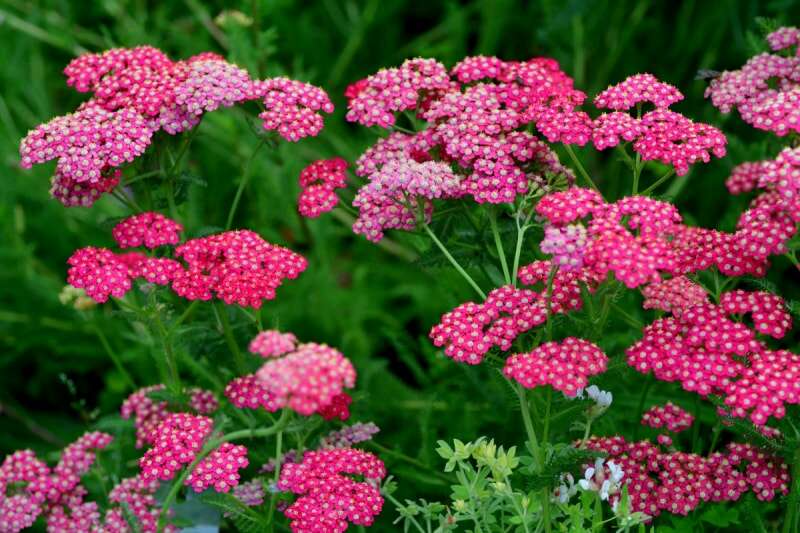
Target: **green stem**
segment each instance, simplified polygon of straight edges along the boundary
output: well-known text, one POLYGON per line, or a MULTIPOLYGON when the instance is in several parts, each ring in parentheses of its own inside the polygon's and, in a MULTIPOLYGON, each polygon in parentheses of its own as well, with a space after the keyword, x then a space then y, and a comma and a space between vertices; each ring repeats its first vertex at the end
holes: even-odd
POLYGON ((642 168, 641 155, 637 153, 634 162, 633 170, 633 174, 632 195, 636 195, 638 191, 638 186, 642 168))
POLYGON ((501 265, 506 284, 510 284, 512 280, 511 278, 509 269, 502 242, 497 225, 496 214, 494 210, 490 208, 489 215, 490 224, 501 265))
POLYGON ((118 200, 126 207, 132 211, 140 213, 143 212, 142 208, 137 205, 134 200, 133 200, 126 195, 115 188, 111 192, 112 196, 113 196, 118 200))
POLYGON ((513 268, 511 276, 511 283, 516 287, 522 248, 525 233, 528 227, 527 225, 533 212, 532 210, 525 219, 524 223, 520 225, 520 212, 515 217, 515 221, 517 228, 517 238, 515 248, 515 253, 513 263, 513 268))
POLYGON ((187 476, 192 472, 199 462, 203 460, 207 455, 223 443, 246 438, 260 438, 267 437, 282 431, 288 425, 289 417, 289 409, 283 409, 280 418, 271 426, 267 428, 241 430, 229 433, 218 438, 211 440, 207 443, 189 466, 185 469, 175 481, 163 502, 158 522, 158 531, 162 532, 165 526, 165 522, 170 508, 175 500, 187 476))
POLYGON ((587 441, 590 435, 592 420, 591 418, 587 418, 587 420, 585 430, 579 446, 579 450, 580 449, 584 448, 587 441))
MULTIPOLYGON (((282 441, 283 431, 278 431, 276 438, 275 467, 275 470, 272 483, 277 484, 280 475, 282 454, 282 441)), ((274 531, 273 517, 277 501, 277 493, 273 493, 270 501, 270 505, 268 513, 268 522, 270 525, 270 530, 274 531)))
POLYGON ((542 465, 541 460, 539 443, 534 429, 530 415, 530 409, 527 398, 525 389, 518 383, 514 383, 513 386, 515 388, 519 401, 524 425, 528 439, 532 448, 533 454, 532 453, 537 465, 537 469, 541 469, 542 465))
POLYGON ((234 357, 234 361, 237 371, 241 374, 245 374, 247 369, 246 368, 245 360, 235 339, 224 305, 218 302, 214 305, 223 330, 223 332, 226 342, 230 350, 234 357))
POLYGON ((227 230, 231 228, 235 214, 242 196, 244 190, 249 180, 250 174, 250 166, 256 155, 264 144, 261 140, 251 154, 243 169, 243 173, 228 214, 226 221, 225 229, 227 230))
POLYGON ((463 268, 451 254, 445 246, 436 236, 427 223, 423 222, 422 226, 434 242, 453 266, 470 285, 485 301, 486 295, 474 280, 463 268))
POLYGON ((523 512, 515 498, 510 481, 507 475, 503 477, 506 486, 510 490, 508 495, 515 510, 515 511, 519 517, 524 529, 524 533, 529 533, 529 528, 527 522, 527 512, 523 512))
POLYGON ((784 522, 783 533, 797 533, 800 528, 798 522, 798 507, 800 507, 800 448, 795 450, 791 471, 791 475, 792 483, 784 522))
POLYGON ((200 300, 193 301, 175 321, 170 328, 170 332, 172 332, 184 322, 193 312, 200 302, 200 300))
MULTIPOLYGON (((396 508, 404 508, 405 506, 403 505, 395 498, 390 494, 383 492, 382 491, 382 495, 387 499, 394 504, 396 508)), ((407 515, 404 517, 411 521, 415 526, 421 533, 425 533, 425 531, 415 518, 407 515)))
POLYGON ((172 345, 171 334, 165 327, 158 312, 156 312, 154 321, 162 341, 165 357, 165 361, 169 376, 171 388, 174 392, 182 393, 182 387, 177 365, 174 349, 172 345))
POLYGON ((94 328, 97 336, 103 346, 103 347, 129 387, 133 390, 138 389, 134 381, 123 365, 117 353, 112 348, 107 338, 99 326, 95 325, 94 328))
POLYGON ((652 386, 655 378, 648 374, 646 381, 643 387, 637 407, 635 422, 636 423, 636 427, 634 431, 634 439, 638 438, 639 430, 641 426, 640 421, 644 411, 644 407, 647 397, 652 386))
POLYGON ((579 173, 584 180, 590 187, 594 189, 598 192, 601 192, 597 186, 593 181, 569 144, 565 144, 564 147, 567 153, 570 157, 575 165, 578 169, 579 173))
POLYGON ((654 182, 654 183, 644 190, 641 194, 646 196, 655 190, 659 186, 668 179, 675 173, 674 168, 668 171, 654 182))

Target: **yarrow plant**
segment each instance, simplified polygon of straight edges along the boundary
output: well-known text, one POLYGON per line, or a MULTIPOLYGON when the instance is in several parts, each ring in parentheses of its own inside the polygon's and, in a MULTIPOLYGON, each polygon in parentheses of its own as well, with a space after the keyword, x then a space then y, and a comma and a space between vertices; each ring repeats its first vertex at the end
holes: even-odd
POLYGON ((377 423, 356 420, 364 394, 358 386, 384 367, 356 368, 347 342, 314 342, 305 330, 286 331, 271 309, 314 262, 233 222, 248 179, 246 166, 224 221, 202 221, 185 214, 185 157, 206 113, 236 106, 259 121, 258 148, 319 135, 334 105, 323 89, 285 77, 258 79, 213 52, 176 61, 149 45, 84 54, 65 67, 67 85, 90 96, 79 108, 33 129, 19 144, 22 168, 56 160, 50 193, 65 206, 89 207, 110 194, 123 212, 110 226, 114 246, 88 242, 65 259, 67 287, 59 297, 84 316, 97 312, 129 320, 129 337, 148 346, 154 355, 151 382, 137 384, 101 331, 98 338, 131 391, 113 423, 101 424, 64 449, 54 467, 27 449, 10 454, 0 466, 0 533, 44 525, 48 531, 161 532, 196 526, 197 506, 218 509, 218 527, 247 531, 340 532, 377 525, 421 532, 530 533, 649 530, 696 531, 736 524, 719 516, 740 506, 763 530, 800 531, 800 360, 793 328, 798 305, 774 283, 783 268, 797 275, 797 229, 800 222, 799 29, 786 27, 766 35, 770 51, 712 79, 705 94, 722 113, 736 109, 746 124, 787 141, 761 161, 737 162, 724 186, 731 194, 749 196, 729 225, 705 227, 657 191, 674 176, 689 180, 727 155, 728 140, 720 128, 681 114, 682 90, 648 73, 635 73, 590 96, 550 57, 514 60, 472 55, 449 67, 434 58, 412 58, 348 85, 344 119, 379 135, 354 161, 335 156, 307 161, 295 179, 301 194, 291 201, 305 230, 326 212, 351 223, 356 238, 408 251, 448 289, 447 301, 436 302, 442 315, 424 323, 425 367, 411 364, 416 378, 461 364, 459 388, 478 384, 490 404, 496 436, 443 437, 435 451, 444 469, 382 445, 377 423), (615 150, 631 177, 587 170, 575 149, 615 150), (425 484, 451 491, 439 501, 395 497, 415 490, 427 498, 425 484), (395 480, 375 451, 405 464, 395 480), (517 423, 506 423, 506 398, 517 423), (137 454, 127 465, 118 459, 123 452, 137 454))

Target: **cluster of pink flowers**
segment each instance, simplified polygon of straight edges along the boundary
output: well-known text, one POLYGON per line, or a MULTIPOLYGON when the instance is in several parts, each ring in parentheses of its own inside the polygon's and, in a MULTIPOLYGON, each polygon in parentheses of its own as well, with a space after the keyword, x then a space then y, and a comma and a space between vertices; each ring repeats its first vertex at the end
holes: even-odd
MULTIPOLYGON (((789 475, 787 465, 779 458, 749 444, 731 443, 724 452, 716 452, 707 457, 696 454, 676 451, 664 452, 657 446, 648 441, 628 442, 621 436, 608 437, 592 437, 585 445, 589 449, 606 453, 624 472, 623 482, 627 487, 633 511, 643 512, 652 517, 657 516, 662 512, 686 515, 704 502, 736 501, 750 489, 759 500, 770 501, 778 494, 789 494, 789 475)), ((614 501, 620 498, 618 494, 611 497, 614 501)))
POLYGON ((348 88, 348 120, 390 128, 395 124, 395 112, 414 110, 419 118, 425 120, 426 128, 414 134, 393 133, 367 150, 357 162, 356 174, 368 178, 368 183, 359 193, 354 204, 362 212, 354 230, 378 241, 386 228, 414 229, 420 214, 430 218, 433 200, 470 196, 478 202, 500 203, 513 201, 519 195, 528 193, 532 186, 544 186, 547 174, 573 175, 559 163, 556 156, 541 140, 522 128, 533 123, 548 140, 585 144, 591 136, 591 121, 587 115, 574 109, 586 96, 572 87, 572 81, 552 59, 537 58, 524 62, 506 62, 499 59, 478 56, 466 58, 454 67, 449 75, 444 66, 430 59, 411 59, 398 68, 384 70, 348 88))
POLYGON ((517 276, 524 285, 542 285, 541 290, 521 289, 509 284, 491 291, 483 303, 465 302, 443 316, 441 321, 430 330, 429 337, 437 347, 444 347, 444 354, 457 361, 478 365, 494 346, 506 352, 518 336, 546 322, 549 313, 565 313, 582 307, 581 290, 582 284, 592 288, 599 280, 585 269, 570 271, 557 269, 552 277, 549 302, 547 282, 554 267, 550 261, 537 261, 521 268, 517 276))
POLYGON ((670 431, 677 433, 688 429, 694 421, 694 416, 685 410, 671 402, 667 402, 664 406, 656 405, 647 410, 642 416, 641 423, 652 428, 665 428, 670 431))
MULTIPOLYGON (((780 208, 770 203, 771 196, 765 195, 741 216, 735 232, 730 233, 684 225, 676 208, 668 203, 641 196, 627 197, 608 204, 595 191, 574 187, 567 190, 546 195, 536 204, 536 212, 554 226, 561 227, 592 217, 587 226, 588 242, 583 253, 583 268, 591 271, 593 276, 603 280, 609 272, 631 289, 647 283, 656 284, 647 292, 653 296, 648 305, 656 306, 656 299, 673 298, 667 295, 686 281, 675 281, 660 286, 664 274, 678 276, 715 267, 723 274, 731 276, 751 275, 764 276, 769 256, 782 251, 795 229, 781 214, 780 208)), ((692 290, 692 298, 701 298, 698 290, 692 290)))
POLYGON ((305 452, 300 463, 289 463, 282 465, 278 485, 279 490, 292 492, 300 497, 282 512, 291 520, 292 533, 343 533, 350 523, 369 527, 382 509, 383 499, 376 485, 386 476, 386 470, 382 461, 370 453, 352 448, 335 448, 305 452), (348 475, 364 476, 365 481, 356 481, 348 475))
POLYGON ((239 480, 239 470, 247 467, 249 463, 247 456, 247 447, 224 442, 196 465, 186 478, 186 484, 192 487, 195 492, 201 492, 212 486, 216 492, 227 492, 233 487, 237 487, 239 480))
POLYGON ((151 249, 166 245, 177 245, 180 240, 180 234, 183 230, 183 226, 177 222, 168 218, 158 212, 145 212, 127 218, 116 225, 112 231, 112 235, 118 246, 122 249, 142 246, 151 249))
MULTIPOLYGON (((744 121, 755 128, 773 132, 780 137, 795 132, 800 132, 800 109, 797 104, 800 98, 800 55, 788 56, 778 54, 762 53, 751 58, 738 70, 726 71, 712 80, 704 95, 721 111, 727 113, 736 108, 744 121)), ((797 46, 797 28, 781 28, 767 36, 767 40, 774 51, 797 46)))
MULTIPOLYGON (((133 416, 136 433, 136 447, 140 448, 146 444, 151 445, 154 441, 153 432, 164 420, 169 413, 167 401, 155 401, 151 399, 150 394, 159 392, 165 389, 164 385, 160 384, 142 388, 131 394, 123 403, 120 410, 121 417, 127 420, 133 416)), ((197 388, 188 390, 189 398, 189 407, 199 414, 209 414, 217 410, 219 404, 212 391, 197 388)))
POLYGON ((709 301, 708 295, 705 289, 685 276, 680 275, 645 285, 641 290, 642 294, 645 298, 643 305, 643 309, 657 309, 669 312, 679 317, 683 310, 709 301))
MULTIPOLYGON (((308 266, 305 258, 285 248, 267 243, 257 234, 248 230, 237 230, 189 240, 173 249, 175 256, 183 260, 185 265, 174 259, 147 256, 137 252, 118 254, 104 248, 87 247, 77 250, 69 259, 68 283, 77 288, 83 288, 89 297, 100 303, 107 301, 109 295, 120 299, 131 289, 133 280, 140 277, 151 283, 170 285, 175 293, 189 300, 209 300, 215 296, 229 304, 237 304, 258 309, 265 300, 271 300, 284 279, 295 279, 308 266)), ((170 243, 176 239, 177 223, 155 213, 144 213, 125 220, 115 228, 115 238, 124 246, 139 244, 170 243)))
POLYGON ((162 52, 148 45, 127 49, 113 49, 97 54, 85 54, 73 60, 64 70, 68 84, 80 92, 91 92, 93 96, 73 113, 58 117, 32 130, 20 143, 21 164, 24 168, 58 158, 51 194, 67 206, 90 206, 104 193, 114 189, 120 178, 114 171, 142 154, 151 142, 152 135, 160 130, 174 135, 197 126, 203 113, 249 100, 261 99, 266 109, 260 116, 265 129, 275 131, 290 142, 319 134, 323 120, 318 111, 332 113, 333 106, 325 92, 311 85, 283 78, 252 80, 247 72, 212 53, 199 54, 184 61, 173 61, 162 52))
POLYGON ((547 384, 573 398, 579 391, 587 386, 589 377, 604 372, 607 366, 608 358, 602 350, 591 342, 573 337, 567 337, 563 341, 543 343, 530 352, 514 354, 507 359, 503 371, 505 376, 518 382, 525 388, 533 388, 547 384))
POLYGON ((671 105, 683 99, 683 95, 674 87, 658 80, 650 74, 636 74, 596 95, 594 103, 598 107, 614 110, 598 117, 594 122, 592 137, 595 147, 600 150, 616 146, 624 141, 633 143, 633 149, 644 161, 655 160, 674 167, 678 176, 688 173, 689 166, 700 161, 709 163, 711 155, 721 157, 725 156, 727 140, 720 130, 707 124, 696 123, 684 116, 669 109, 671 105), (644 102, 652 103, 656 108, 640 116, 634 117, 624 112, 644 102))
POLYGON ((761 332, 779 339, 785 334, 788 317, 782 309, 782 300, 774 294, 735 292, 722 294, 720 306, 709 303, 701 303, 683 310, 680 315, 658 319, 644 329, 644 337, 626 351, 628 364, 643 374, 652 371, 657 379, 670 382, 679 381, 685 390, 695 392, 704 397, 713 394, 723 397, 728 416, 748 417, 756 425, 763 426, 771 415, 780 419, 786 414, 785 404, 800 404, 800 385, 795 378, 800 372, 800 356, 784 350, 772 350, 763 342, 756 338, 756 333, 743 323, 727 318, 727 314, 751 313, 761 332))
POLYGON ((82 501, 88 491, 80 484, 80 478, 90 470, 95 460, 95 451, 106 448, 114 439, 111 435, 100 432, 88 432, 65 448, 57 465, 51 469, 47 464, 37 458, 32 450, 20 450, 6 457, 0 467, 0 532, 15 533, 32 526, 40 514, 45 514, 49 531, 88 531, 100 518, 96 503, 82 501))
POLYGON ((546 225, 544 232, 544 237, 540 244, 541 251, 553 256, 552 261, 561 269, 567 271, 579 270, 583 265, 583 257, 588 241, 586 227, 580 224, 569 224, 565 226, 546 225))
MULTIPOLYGON (((144 481, 140 475, 122 480, 111 490, 108 497, 109 501, 118 505, 109 509, 106 513, 102 532, 107 533, 129 533, 130 527, 124 509, 128 510, 136 519, 142 533, 156 533, 158 529, 158 521, 161 510, 155 495, 160 483, 156 480, 144 481)), ((173 524, 166 524, 163 530, 166 533, 173 533, 178 530, 173 524)))
POLYGON ((235 407, 255 409, 262 407, 271 412, 287 407, 306 417, 316 413, 328 419, 338 418, 345 421, 349 416, 349 405, 353 399, 344 392, 344 388, 351 388, 355 386, 356 372, 352 364, 341 352, 324 344, 310 343, 297 344, 297 338, 292 334, 271 330, 260 333, 251 343, 249 350, 268 359, 256 373, 235 378, 226 386, 225 395, 235 407))
POLYGON ((302 190, 298 200, 298 210, 301 215, 310 218, 318 218, 321 214, 331 211, 339 202, 335 189, 347 187, 347 176, 346 172, 348 164, 343 158, 337 158, 315 161, 302 170, 299 177, 300 186, 302 190))
POLYGON ((161 423, 152 433, 151 439, 152 444, 140 460, 141 476, 144 481, 159 480, 169 480, 173 478, 178 470, 193 462, 200 451, 206 438, 210 435, 213 429, 213 423, 210 418, 203 416, 197 416, 186 413, 172 413, 167 415, 161 423))
POLYGON ((248 348, 250 352, 259 355, 264 358, 279 357, 294 350, 297 345, 297 339, 295 335, 291 333, 283 333, 277 330, 266 330, 258 333, 251 341, 248 348))

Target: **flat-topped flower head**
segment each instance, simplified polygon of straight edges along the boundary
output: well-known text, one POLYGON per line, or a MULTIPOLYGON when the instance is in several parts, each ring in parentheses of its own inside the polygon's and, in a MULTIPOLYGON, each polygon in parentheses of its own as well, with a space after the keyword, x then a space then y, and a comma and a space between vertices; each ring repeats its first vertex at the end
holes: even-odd
POLYGON ((67 282, 74 287, 84 289, 89 297, 99 303, 106 302, 110 295, 120 299, 132 288, 132 277, 126 264, 115 254, 109 250, 102 248, 87 247, 77 250, 67 261, 69 267, 67 282))
POLYGON ((670 313, 679 317, 682 311, 698 304, 707 303, 709 299, 706 290, 700 285, 685 276, 677 276, 645 285, 641 290, 644 297, 643 309, 659 309, 670 313))
POLYGON ((283 405, 276 400, 276 396, 267 385, 259 380, 252 374, 235 378, 227 384, 224 391, 224 395, 235 407, 240 408, 257 409, 261 407, 270 412, 274 412, 280 409, 283 405))
POLYGON ((154 480, 171 480, 179 470, 193 462, 213 428, 213 423, 210 418, 203 416, 197 416, 186 413, 173 413, 168 415, 154 431, 152 447, 147 450, 139 462, 142 480, 148 482, 154 480))
POLYGON ((211 452, 197 464, 187 477, 184 484, 191 487, 196 492, 202 492, 211 486, 217 492, 227 493, 239 484, 239 470, 246 468, 249 463, 247 456, 247 447, 225 442, 211 452))
POLYGON ((304 258, 288 249, 268 243, 254 232, 247 230, 236 230, 186 241, 175 249, 175 255, 185 262, 185 268, 175 274, 172 284, 173 290, 181 296, 190 300, 209 300, 215 296, 229 304, 236 304, 257 309, 261 307, 264 300, 272 300, 275 296, 275 291, 285 279, 294 279, 306 269, 307 262, 304 258))
POLYGON ((552 260, 561 270, 572 271, 579 269, 583 266, 583 255, 588 242, 587 232, 585 226, 578 224, 572 224, 562 227, 550 225, 545 226, 545 234, 539 248, 545 253, 553 256, 552 260))
POLYGON ((783 337, 792 328, 792 321, 791 316, 787 309, 783 297, 765 291, 751 292, 740 289, 723 293, 720 298, 720 305, 728 314, 749 314, 753 321, 755 329, 760 333, 779 339, 783 337))
POLYGON ((45 495, 38 491, 28 490, 31 483, 49 475, 50 469, 44 462, 38 459, 32 450, 19 450, 5 457, 0 467, 0 531, 15 533, 32 526, 42 511, 45 495), (12 491, 12 486, 25 487, 25 491, 12 491))
POLYGON ((247 72, 240 68, 221 59, 193 60, 184 67, 183 80, 174 87, 174 103, 183 107, 189 114, 198 115, 213 111, 220 107, 228 107, 251 98, 253 91, 253 82, 247 72))
POLYGON ((356 372, 351 362, 340 352, 326 345, 313 343, 306 343, 300 345, 292 352, 280 358, 271 359, 264 364, 255 375, 257 379, 278 406, 290 408, 302 415, 308 416, 331 404, 337 396, 341 394, 345 388, 352 388, 355 384, 356 372))
POLYGON ((641 423, 652 428, 665 428, 670 431, 676 433, 684 431, 690 428, 694 421, 694 416, 688 412, 671 402, 668 402, 662 406, 656 405, 647 410, 642 416, 641 423))
POLYGON ((337 205, 339 200, 334 190, 347 187, 347 176, 346 171, 348 164, 343 158, 334 158, 332 159, 315 161, 302 170, 299 177, 299 182, 302 190, 298 200, 298 209, 301 215, 311 218, 315 218, 326 212, 330 211, 337 205))
POLYGON ((264 129, 275 131, 282 137, 291 142, 295 142, 306 137, 318 135, 323 126, 323 116, 318 112, 333 113, 334 107, 327 94, 320 88, 310 84, 286 78, 273 78, 260 82, 256 82, 254 86, 254 93, 262 99, 265 111, 258 115, 262 120, 264 129))
POLYGON ((616 85, 610 86, 595 97, 594 102, 595 106, 599 108, 611 109, 617 111, 624 111, 632 109, 638 104, 648 102, 659 108, 666 108, 677 102, 683 100, 684 96, 676 87, 660 81, 651 74, 645 73, 631 76, 616 85))
POLYGON ((112 235, 121 249, 142 246, 152 249, 165 245, 177 245, 180 239, 180 234, 183 230, 183 226, 177 222, 168 218, 158 212, 144 212, 127 218, 117 224, 112 231, 112 235))
POLYGON ((371 453, 351 448, 334 448, 306 452, 299 463, 286 463, 282 466, 277 486, 279 490, 292 492, 300 497, 282 512, 291 520, 290 527, 294 533, 343 533, 350 524, 370 526, 382 509, 383 499, 376 485, 387 475, 383 462, 371 453), (357 481, 350 476, 361 476, 367 481, 357 481))
POLYGON ((607 366, 607 357, 600 348, 588 341, 573 337, 569 337, 561 341, 544 343, 530 352, 515 354, 507 359, 503 372, 509 378, 515 380, 527 388, 549 385, 569 396, 574 396, 588 384, 588 377, 604 372, 607 366))
POLYGON ((297 339, 295 335, 291 333, 282 333, 277 330, 267 330, 259 332, 256 337, 251 340, 248 348, 250 352, 259 355, 264 358, 268 358, 281 356, 294 350, 297 345, 297 339))

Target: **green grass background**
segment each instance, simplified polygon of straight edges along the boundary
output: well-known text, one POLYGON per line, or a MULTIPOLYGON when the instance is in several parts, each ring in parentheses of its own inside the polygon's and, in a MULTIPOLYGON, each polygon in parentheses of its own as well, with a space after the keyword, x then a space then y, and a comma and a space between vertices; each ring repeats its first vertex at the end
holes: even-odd
MULTIPOLYGON (((522 60, 534 56, 553 56, 589 96, 636 72, 649 72, 679 87, 687 97, 675 108, 693 118, 717 125, 729 135, 729 157, 696 167, 669 191, 692 223, 731 229, 746 201, 728 196, 722 183, 734 164, 776 153, 778 143, 743 125, 736 115, 723 116, 701 97, 706 83, 694 79, 698 69, 734 69, 762 47, 756 16, 797 24, 800 5, 792 1, 701 1, 667 2, 592 0, 522 2, 509 0, 404 2, 396 0, 334 1, 257 0, 250 2, 152 1, 44 1, 0 0, 0 359, 0 455, 24 446, 51 453, 105 414, 114 413, 128 392, 93 329, 99 326, 140 385, 153 382, 152 361, 135 333, 108 308, 91 319, 59 303, 58 294, 65 283, 65 260, 78 246, 111 244, 109 220, 122 212, 110 197, 90 209, 66 209, 47 196, 51 164, 24 171, 18 168, 18 142, 28 129, 76 107, 86 97, 65 86, 62 68, 77 54, 118 46, 153 45, 179 59, 211 49, 262 77, 283 74, 325 87, 338 107, 319 137, 257 153, 248 168, 251 178, 234 224, 306 254, 311 265, 303 277, 281 288, 277 299, 264 307, 264 319, 307 340, 325 341, 342 349, 359 368, 359 393, 354 411, 356 419, 376 421, 383 429, 378 441, 439 469, 433 446, 437 438, 471 438, 488 433, 511 445, 521 441, 516 411, 490 371, 453 364, 437 356, 425 336, 442 312, 472 296, 460 279, 438 265, 408 260, 413 238, 397 237, 399 250, 380 248, 352 234, 347 224, 330 216, 304 223, 295 212, 298 172, 314 159, 339 155, 352 160, 375 138, 373 132, 345 123, 343 90, 348 83, 414 56, 435 57, 450 66, 466 55, 481 53, 522 60), (212 20, 225 9, 237 9, 253 19, 251 26, 217 25, 212 20)), ((257 141, 246 112, 223 109, 205 118, 189 156, 191 171, 207 185, 193 188, 184 216, 189 235, 224 225, 228 207, 257 141)), ((586 150, 578 150, 593 176, 614 195, 629 186, 628 172, 612 155, 586 150)), ((416 468, 387 456, 390 469, 406 487, 402 494, 441 497, 447 491, 416 468)), ((623 371, 614 400, 620 411, 597 429, 609 432, 636 425, 623 417, 636 402, 637 377, 623 371)), ((792 298, 798 295, 796 271, 778 259, 771 275, 792 298)), ((225 354, 223 340, 213 336, 196 349, 204 355, 225 354)), ((622 348, 638 335, 631 331, 610 342, 622 348)), ((664 387, 660 393, 667 397, 676 387, 664 387)), ((239 331, 242 344, 249 333, 239 331)))

